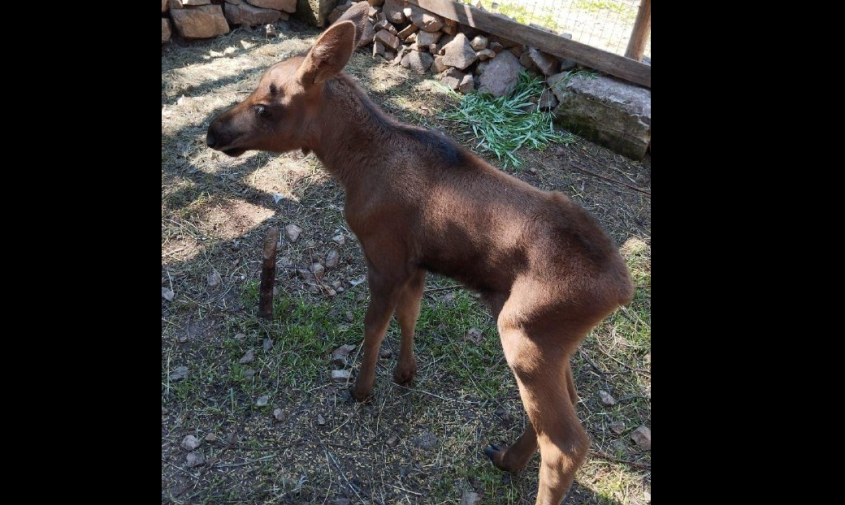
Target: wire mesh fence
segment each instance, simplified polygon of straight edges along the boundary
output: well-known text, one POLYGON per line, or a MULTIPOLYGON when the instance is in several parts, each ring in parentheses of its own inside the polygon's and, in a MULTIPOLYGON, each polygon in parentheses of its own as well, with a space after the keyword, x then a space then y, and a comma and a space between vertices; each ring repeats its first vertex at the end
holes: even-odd
MULTIPOLYGON (((573 40, 617 54, 624 55, 639 8, 640 0, 462 0, 476 6, 480 2, 486 10, 500 13, 513 18, 523 24, 533 24, 551 29, 557 33, 570 33, 573 40)), ((643 55, 651 60, 651 32, 650 27, 643 55)))

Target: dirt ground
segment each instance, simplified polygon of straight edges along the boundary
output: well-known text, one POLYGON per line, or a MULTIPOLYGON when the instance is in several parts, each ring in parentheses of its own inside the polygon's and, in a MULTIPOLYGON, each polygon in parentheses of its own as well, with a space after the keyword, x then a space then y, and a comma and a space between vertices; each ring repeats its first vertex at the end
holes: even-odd
MULTIPOLYGON (((534 504, 539 455, 518 475, 503 474, 492 466, 481 451, 490 442, 509 444, 522 432, 526 420, 513 377, 505 363, 492 319, 473 295, 448 280, 429 275, 417 335, 418 376, 408 388, 391 382, 398 344, 398 328, 392 323, 380 358, 373 400, 360 404, 350 401, 347 381, 331 381, 332 369, 357 370, 368 294, 360 248, 342 219, 343 189, 324 172, 314 155, 251 153, 233 159, 205 147, 205 133, 211 118, 250 93, 264 68, 309 47, 319 31, 294 22, 279 24, 280 37, 266 40, 261 32, 242 29, 212 40, 164 45, 162 58, 162 503, 319 503, 432 504, 468 502, 475 492, 484 504, 534 504), (262 242, 269 229, 291 224, 304 230, 294 243, 284 235, 279 249, 274 320, 270 324, 256 318, 262 242), (335 251, 340 261, 318 281, 300 272, 335 251), (332 364, 331 351, 346 343, 354 346, 347 363, 332 364), (192 448, 188 435, 195 437, 200 446, 192 448)), ((652 454, 631 440, 633 430, 651 424, 650 315, 651 161, 635 162, 581 139, 572 145, 519 153, 525 163, 514 175, 538 187, 567 193, 594 214, 622 249, 638 286, 635 301, 593 330, 571 361, 580 397, 578 413, 592 440, 591 456, 578 473, 566 504, 650 504, 652 454), (617 403, 605 406, 598 391, 609 392, 617 403)), ((404 121, 446 131, 471 150, 477 142, 438 117, 454 100, 436 89, 431 79, 371 58, 363 48, 355 53, 345 72, 357 78, 379 106, 404 121)))

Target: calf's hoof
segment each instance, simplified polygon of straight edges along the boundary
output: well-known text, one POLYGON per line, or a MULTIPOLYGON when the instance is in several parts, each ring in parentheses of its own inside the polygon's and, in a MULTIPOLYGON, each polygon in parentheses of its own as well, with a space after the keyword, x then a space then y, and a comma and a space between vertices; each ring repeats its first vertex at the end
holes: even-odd
POLYGON ((399 384, 405 384, 411 382, 415 376, 417 371, 416 363, 412 363, 412 366, 404 366, 397 365, 394 370, 393 377, 395 382, 399 384))

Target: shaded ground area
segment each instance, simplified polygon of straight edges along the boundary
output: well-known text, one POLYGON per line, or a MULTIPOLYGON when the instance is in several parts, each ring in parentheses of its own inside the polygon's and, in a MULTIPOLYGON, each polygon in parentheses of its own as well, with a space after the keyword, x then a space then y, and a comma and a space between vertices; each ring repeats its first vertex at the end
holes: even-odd
MULTIPOLYGON (((493 321, 471 293, 442 278, 429 276, 417 334, 418 378, 409 388, 391 382, 398 344, 398 328, 392 323, 377 372, 374 400, 364 404, 350 402, 345 382, 331 382, 332 369, 357 370, 368 294, 359 246, 342 219, 343 190, 323 172, 314 155, 249 153, 235 160, 205 148, 204 137, 210 118, 250 93, 263 70, 273 63, 307 49, 319 31, 293 23, 280 23, 281 38, 267 40, 260 33, 239 29, 215 40, 165 46, 162 51, 162 289, 162 425, 162 503, 339 503, 414 504, 459 503, 466 492, 478 493, 482 503, 534 504, 539 456, 517 475, 501 474, 480 452, 488 442, 512 443, 527 422, 513 378, 505 363, 493 321), (271 324, 256 320, 261 244, 269 228, 295 224, 304 229, 295 243, 284 237, 280 248, 275 316, 271 324), (296 272, 316 262, 324 263, 332 250, 340 261, 317 282, 296 272), (331 351, 344 344, 356 345, 344 367, 331 364, 331 351), (186 435, 193 435, 201 444, 191 451, 181 447, 186 435)), ((540 188, 563 191, 595 214, 628 258, 638 287, 635 303, 609 317, 586 340, 572 362, 580 394, 578 413, 592 439, 594 453, 578 473, 567 504, 637 504, 650 502, 650 452, 641 450, 629 436, 640 425, 650 426, 650 196, 629 186, 650 192, 650 158, 638 164, 581 139, 572 145, 519 153, 526 162, 516 176, 540 188), (614 406, 601 404, 600 389, 617 398, 614 406)), ((346 72, 358 78, 375 102, 404 121, 444 130, 472 149, 476 142, 437 117, 453 100, 436 89, 431 79, 373 60, 362 50, 354 55, 346 72)))

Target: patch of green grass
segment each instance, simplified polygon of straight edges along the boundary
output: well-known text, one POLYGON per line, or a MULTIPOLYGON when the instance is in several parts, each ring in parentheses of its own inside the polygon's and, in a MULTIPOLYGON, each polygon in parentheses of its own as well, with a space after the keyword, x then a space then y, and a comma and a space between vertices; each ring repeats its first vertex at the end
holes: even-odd
MULTIPOLYGON (((484 8, 488 11, 493 12, 497 12, 514 19, 518 22, 524 24, 534 23, 556 31, 560 30, 561 26, 556 22, 553 16, 554 12, 552 7, 536 6, 529 8, 515 2, 486 0, 480 0, 484 8), (497 9, 492 8, 494 3, 498 5, 497 9)), ((470 0, 465 0, 465 3, 470 3, 470 0)), ((473 6, 478 2, 471 2, 473 6)))
POLYGON ((618 15, 623 21, 633 21, 637 13, 637 7, 632 4, 625 3, 614 0, 576 0, 572 6, 576 9, 589 12, 596 14, 601 13, 613 13, 618 15))
POLYGON ((486 93, 472 93, 462 96, 447 88, 443 87, 452 96, 461 100, 455 108, 442 114, 443 118, 470 128, 465 134, 472 134, 479 139, 476 149, 493 153, 499 160, 504 162, 504 167, 519 167, 522 163, 514 152, 524 146, 544 151, 551 142, 568 144, 574 141, 574 135, 557 132, 552 122, 554 115, 551 111, 529 110, 537 102, 545 87, 544 80, 522 71, 516 87, 510 96, 496 97, 486 93))

